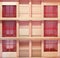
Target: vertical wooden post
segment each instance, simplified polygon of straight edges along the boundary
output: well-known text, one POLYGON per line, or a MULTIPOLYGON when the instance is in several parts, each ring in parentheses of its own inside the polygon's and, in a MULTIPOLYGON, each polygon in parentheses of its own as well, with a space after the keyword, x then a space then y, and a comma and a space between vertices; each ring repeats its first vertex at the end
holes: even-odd
POLYGON ((2 58, 2 40, 0 40, 0 58, 2 58))
POLYGON ((43 58, 44 54, 44 40, 42 40, 41 51, 41 55, 43 58))
POLYGON ((21 4, 17 3, 17 7, 15 8, 17 8, 16 13, 17 18, 21 17, 20 16, 19 5, 21 4))
POLYGON ((32 17, 32 2, 31 1, 33 0, 29 0, 29 16, 32 17))
POLYGON ((19 37, 19 23, 20 22, 16 21, 16 36, 19 37))
POLYGON ((32 34, 32 25, 30 20, 29 22, 29 35, 31 38, 32 34))
POLYGON ((16 49, 18 50, 16 51, 17 57, 15 58, 19 58, 19 40, 18 39, 16 43, 17 43, 16 49))
POLYGON ((44 37, 44 21, 42 21, 42 37, 44 37))
POLYGON ((31 56, 32 44, 31 39, 29 42, 29 58, 31 58, 31 56))

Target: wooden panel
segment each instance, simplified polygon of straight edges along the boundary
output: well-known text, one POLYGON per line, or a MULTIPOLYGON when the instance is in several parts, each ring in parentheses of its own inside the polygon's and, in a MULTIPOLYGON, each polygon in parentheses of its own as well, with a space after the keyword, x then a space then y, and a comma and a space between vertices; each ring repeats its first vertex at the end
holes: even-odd
POLYGON ((27 26, 27 28, 25 27, 22 28, 21 26, 20 32, 20 36, 29 36, 29 30, 27 26))
POLYGON ((22 57, 29 57, 29 50, 22 50, 18 51, 20 52, 19 56, 22 57))
POLYGON ((16 58, 16 52, 3 52, 2 55, 3 58, 5 57, 9 58, 7 57, 16 58))
POLYGON ((41 46, 41 41, 32 41, 32 47, 41 46))
POLYGON ((42 21, 33 21, 32 24, 32 36, 41 36, 42 34, 42 21))
POLYGON ((24 14, 29 13, 29 5, 21 5, 20 8, 20 13, 24 13, 22 14, 26 13, 24 14), (25 11, 25 9, 26 9, 26 10, 25 11))
POLYGON ((20 24, 20 30, 19 28, 20 32, 20 36, 29 36, 29 22, 27 21, 21 21, 20 24))
POLYGON ((32 0, 32 4, 41 4, 42 0, 32 0))
POLYGON ((40 14, 42 10, 41 9, 41 5, 32 5, 32 13, 37 13, 41 15, 42 14, 40 14))
POLYGON ((22 4, 29 4, 29 0, 19 0, 19 3, 22 4))
POLYGON ((29 14, 20 14, 20 19, 21 17, 24 21, 24 19, 29 20, 29 14))
POLYGON ((27 4, 23 5, 20 5, 19 9, 19 13, 20 15, 18 16, 22 17, 26 17, 24 18, 29 17, 29 5, 25 5, 27 4), (26 9, 26 10, 25 11, 25 9, 26 9))
POLYGON ((41 50, 32 50, 32 57, 40 57, 41 55, 41 50))
POLYGON ((47 57, 51 57, 58 56, 58 52, 43 52, 43 54, 42 52, 43 56, 47 57))
POLYGON ((20 43, 20 47, 29 47, 29 41, 20 41, 19 45, 20 43))
MULTIPOLYGON (((38 20, 40 20, 41 16, 41 14, 34 13, 33 15, 32 13, 32 17, 36 19, 39 18, 38 20)), ((33 20, 33 19, 32 18, 32 20, 33 20)))
POLYGON ((36 25, 38 26, 32 26, 32 36, 42 36, 42 26, 38 25, 40 26, 36 25))

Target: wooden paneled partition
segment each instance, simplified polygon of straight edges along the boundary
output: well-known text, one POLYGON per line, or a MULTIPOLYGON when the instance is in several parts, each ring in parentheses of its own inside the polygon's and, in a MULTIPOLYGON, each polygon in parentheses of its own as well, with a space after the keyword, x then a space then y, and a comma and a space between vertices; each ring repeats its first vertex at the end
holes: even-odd
POLYGON ((36 58, 41 57, 41 41, 29 40, 30 41, 26 40, 21 40, 19 43, 19 58, 33 58, 38 57, 36 58))

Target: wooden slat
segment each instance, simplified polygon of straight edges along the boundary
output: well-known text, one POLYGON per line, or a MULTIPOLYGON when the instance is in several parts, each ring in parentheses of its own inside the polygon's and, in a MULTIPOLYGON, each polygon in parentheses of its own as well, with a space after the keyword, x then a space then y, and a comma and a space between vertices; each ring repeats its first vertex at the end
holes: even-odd
POLYGON ((19 58, 19 40, 17 40, 17 54, 16 52, 17 56, 16 58, 19 58))
POLYGON ((32 44, 30 39, 29 44, 29 58, 31 58, 31 54, 32 44))

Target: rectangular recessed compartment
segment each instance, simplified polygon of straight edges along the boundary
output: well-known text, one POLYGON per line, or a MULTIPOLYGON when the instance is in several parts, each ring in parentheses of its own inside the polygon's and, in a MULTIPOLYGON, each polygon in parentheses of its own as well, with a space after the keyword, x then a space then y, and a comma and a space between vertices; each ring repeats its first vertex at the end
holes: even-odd
POLYGON ((20 41, 19 46, 19 57, 21 58, 25 58, 23 57, 28 58, 29 58, 29 41, 20 41))
POLYGON ((39 41, 31 40, 33 41, 27 40, 23 41, 20 41, 19 46, 19 57, 22 58, 29 58, 30 56, 29 57, 30 53, 31 51, 31 58, 37 58, 41 57, 41 41, 39 41), (30 46, 30 44, 31 44, 31 45, 30 46))
POLYGON ((32 41, 32 57, 41 57, 41 41, 32 41))

